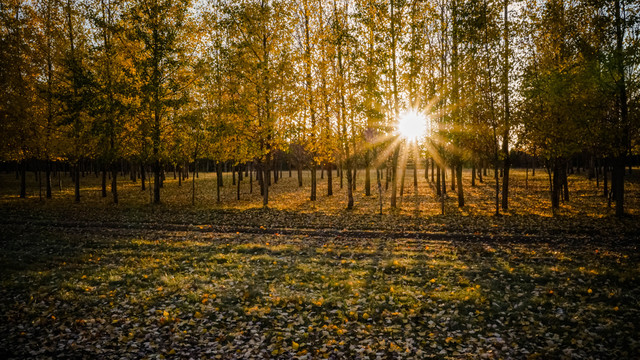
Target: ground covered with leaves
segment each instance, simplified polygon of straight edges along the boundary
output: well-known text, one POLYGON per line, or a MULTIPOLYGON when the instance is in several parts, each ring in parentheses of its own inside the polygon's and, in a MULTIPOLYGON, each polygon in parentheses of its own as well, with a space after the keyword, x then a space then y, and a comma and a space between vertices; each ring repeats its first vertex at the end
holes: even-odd
POLYGON ((640 330, 637 324, 640 307, 640 255, 634 245, 582 244, 535 237, 443 239, 436 234, 418 239, 393 235, 386 237, 313 233, 297 235, 161 230, 134 228, 44 226, 40 224, 24 224, 4 228, 0 248, 2 280, 0 291, 0 346, 2 358, 167 358, 431 358, 550 358, 635 358, 640 356, 640 330))
MULTIPOLYGON (((415 189, 410 174, 398 209, 389 208, 389 191, 364 196, 362 172, 358 176, 354 210, 345 211, 346 192, 334 178, 335 195, 307 201, 308 187, 298 188, 296 178, 285 176, 272 186, 270 208, 262 208, 259 189, 242 182, 240 201, 227 173, 220 203, 215 202, 215 175, 202 173, 196 181, 196 204, 191 206, 192 184, 166 178, 161 205, 149 205, 149 194, 128 180, 120 185, 120 205, 100 196, 99 179, 90 174, 83 178, 82 202, 74 205, 72 184, 63 177, 61 190, 55 187, 53 199, 40 201, 35 180, 30 177, 27 200, 16 197, 17 182, 12 175, 0 175, 0 358, 220 358, 224 359, 355 358, 640 358, 640 255, 637 246, 640 235, 640 172, 635 169, 627 184, 627 217, 616 219, 596 183, 579 174, 570 176, 571 199, 551 213, 545 177, 513 171, 511 208, 498 217, 493 215, 492 178, 472 188, 465 172, 466 207, 458 208, 455 193, 449 191, 443 216, 432 184, 421 176, 415 189), (381 194, 384 214, 377 214, 381 194)), ((318 194, 324 194, 327 184, 320 180, 318 194)))

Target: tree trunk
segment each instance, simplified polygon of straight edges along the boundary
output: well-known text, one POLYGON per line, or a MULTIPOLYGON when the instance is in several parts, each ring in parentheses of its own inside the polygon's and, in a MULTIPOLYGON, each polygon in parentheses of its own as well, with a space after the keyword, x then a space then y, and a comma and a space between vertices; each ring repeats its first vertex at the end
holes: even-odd
POLYGON ((560 199, 561 176, 560 174, 561 168, 559 159, 555 159, 554 163, 552 180, 551 189, 552 194, 551 199, 552 205, 552 209, 559 209, 560 199))
POLYGON ((264 170, 263 168, 264 173, 263 177, 262 186, 264 190, 263 193, 263 207, 267 207, 268 205, 269 188, 270 172, 269 166, 270 160, 269 154, 267 154, 266 159, 264 162, 264 170))
POLYGON ((20 172, 20 198, 26 198, 26 177, 27 163, 26 159, 21 161, 20 172))
POLYGON ((236 168, 234 165, 232 168, 231 166, 232 178, 232 185, 236 185, 236 168))
POLYGON ((472 164, 472 173, 471 186, 474 187, 476 186, 476 166, 474 161, 472 164))
POLYGON ((397 196, 398 174, 397 176, 399 164, 398 163, 399 152, 399 148, 395 148, 392 161, 392 185, 391 204, 391 208, 395 209, 397 206, 397 196))
POLYGON ((602 172, 603 174, 603 196, 607 198, 609 197, 608 180, 608 165, 606 160, 603 160, 602 172))
POLYGON ((157 204, 160 203, 160 198, 161 176, 161 170, 162 172, 160 161, 159 159, 156 159, 154 165, 154 187, 153 192, 154 196, 153 198, 153 202, 157 204))
POLYGON ((237 190, 237 200, 240 200, 241 180, 242 182, 242 172, 238 164, 238 173, 237 190))
POLYGON ((140 166, 141 172, 140 170, 141 180, 141 190, 144 191, 146 190, 146 184, 145 186, 146 180, 146 175, 145 168, 144 164, 141 164, 140 166))
POLYGON ((216 166, 215 164, 216 170, 216 198, 218 203, 220 203, 221 199, 220 193, 221 183, 221 166, 220 162, 216 161, 216 166))
POLYGON ((333 177, 332 172, 333 174, 332 167, 332 163, 328 163, 327 166, 327 196, 332 196, 333 194, 333 177))
POLYGON ((458 160, 458 163, 456 167, 457 184, 458 192, 457 191, 458 197, 458 207, 464 207, 465 203, 464 198, 464 194, 462 182, 462 167, 461 160, 458 160))
POLYGON ((114 204, 118 204, 119 200, 117 185, 117 166, 115 162, 112 165, 112 170, 111 168, 112 173, 111 186, 111 190, 114 204))
POLYGON ((433 184, 434 180, 434 173, 435 161, 432 157, 431 160, 431 181, 433 184))
MULTIPOLYGON (((436 167, 436 194, 437 196, 441 196, 441 169, 439 165, 437 166, 436 167)), ((432 174, 433 176, 433 171, 432 174)))
POLYGON ((46 176, 45 174, 46 180, 45 178, 46 186, 46 198, 49 199, 52 197, 52 193, 51 174, 51 163, 48 159, 46 162, 46 176))
POLYGON ((565 165, 563 168, 562 179, 563 197, 564 201, 569 202, 570 200, 569 196, 568 179, 567 167, 565 165))
POLYGON ((425 181, 428 181, 429 179, 429 158, 426 158, 425 161, 424 177, 425 181))
POLYGON ((446 180, 445 182, 446 171, 444 167, 444 165, 441 172, 442 180, 442 188, 440 196, 441 208, 441 214, 445 216, 445 207, 446 187, 446 180))
POLYGON ((418 165, 418 159, 415 159, 414 164, 413 181, 414 189, 417 189, 418 184, 417 179, 418 168, 417 163, 418 165))
POLYGON ((450 167, 451 177, 451 191, 456 191, 456 183, 455 178, 456 180, 455 173, 455 168, 456 166, 452 164, 451 169, 450 167))
POLYGON ((353 172, 352 184, 353 186, 353 191, 356 191, 357 181, 357 164, 353 164, 354 167, 353 172))
POLYGON ((613 169, 612 186, 615 181, 616 216, 621 218, 624 214, 624 186, 625 164, 627 149, 629 145, 629 126, 627 96, 625 67, 624 60, 624 34, 622 21, 620 0, 615 0, 614 4, 615 10, 616 44, 616 48, 615 55, 617 75, 619 78, 616 83, 619 97, 620 114, 621 132, 618 143, 616 144, 618 152, 614 159, 613 169))
POLYGON ((75 197, 75 202, 78 203, 80 202, 80 168, 79 163, 76 163, 75 168, 75 185, 74 189, 75 197))
POLYGON ((625 155, 619 155, 614 158, 613 172, 612 179, 612 185, 614 185, 615 190, 614 195, 616 204, 615 209, 617 217, 622 217, 624 214, 624 184, 625 162, 625 155))
POLYGON ((348 159, 346 162, 347 170, 346 168, 347 174, 347 190, 348 200, 347 209, 351 210, 352 209, 353 209, 354 202, 353 193, 353 176, 350 167, 351 160, 348 159))
POLYGON ((369 151, 368 149, 365 155, 365 196, 371 196, 371 185, 370 166, 369 151))
POLYGON ((510 121, 509 86, 509 29, 508 8, 509 0, 504 0, 504 51, 503 55, 504 59, 503 87, 504 97, 504 122, 502 142, 502 152, 504 157, 503 168, 502 205, 503 210, 508 210, 509 175, 510 165, 509 141, 510 121))
POLYGON ((37 161, 37 165, 39 189, 39 200, 41 201, 43 200, 42 193, 42 185, 41 166, 41 161, 37 161))
POLYGON ((317 186, 316 188, 317 182, 317 169, 315 160, 312 159, 310 173, 311 171, 311 182, 310 197, 310 201, 316 201, 316 194, 317 186))
POLYGON ((102 169, 101 194, 103 198, 106 198, 107 196, 107 170, 105 166, 103 164, 102 169))

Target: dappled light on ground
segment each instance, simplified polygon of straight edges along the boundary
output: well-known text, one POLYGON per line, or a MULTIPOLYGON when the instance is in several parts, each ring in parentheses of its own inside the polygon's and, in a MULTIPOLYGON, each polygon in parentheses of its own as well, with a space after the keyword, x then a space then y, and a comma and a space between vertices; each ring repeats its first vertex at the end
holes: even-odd
POLYGON ((471 357, 519 358, 541 354, 548 356, 634 357, 639 354, 638 329, 633 323, 639 294, 638 253, 630 247, 525 243, 378 238, 370 239, 315 235, 248 234, 145 230, 66 230, 24 226, 6 234, 12 241, 2 241, 2 281, 0 304, 4 319, 0 327, 0 347, 14 357, 80 356, 121 357, 190 356, 256 358, 305 356, 350 358, 383 356, 396 358, 471 357))

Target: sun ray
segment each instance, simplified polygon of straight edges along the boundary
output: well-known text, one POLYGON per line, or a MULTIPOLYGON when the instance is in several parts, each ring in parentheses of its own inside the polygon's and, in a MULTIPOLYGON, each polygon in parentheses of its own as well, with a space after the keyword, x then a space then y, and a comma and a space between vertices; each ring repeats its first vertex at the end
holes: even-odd
POLYGON ((392 142, 379 154, 378 158, 374 161, 374 166, 377 167, 381 166, 391 155, 394 150, 395 150, 397 146, 399 146, 402 141, 401 137, 396 136, 393 142, 392 142))

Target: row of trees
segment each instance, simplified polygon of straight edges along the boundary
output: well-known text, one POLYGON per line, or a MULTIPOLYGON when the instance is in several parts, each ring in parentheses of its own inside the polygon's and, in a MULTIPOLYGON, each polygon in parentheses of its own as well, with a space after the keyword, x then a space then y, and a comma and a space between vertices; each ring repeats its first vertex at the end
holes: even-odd
MULTIPOLYGON (((395 208, 397 188, 407 160, 434 159, 439 187, 444 185, 444 168, 451 168, 460 206, 464 206, 463 166, 476 168, 488 163, 494 168, 496 213, 508 209, 510 156, 514 148, 542 159, 549 172, 552 207, 558 207, 564 188, 568 199, 567 164, 577 154, 587 154, 592 161, 611 165, 617 215, 624 214, 624 171, 629 154, 638 152, 638 1, 617 0, 480 1, 408 0, 252 0, 193 2, 186 0, 6 0, 0 6, 0 110, 2 138, 0 152, 3 160, 21 162, 23 180, 27 161, 35 158, 46 164, 47 197, 51 195, 50 164, 60 160, 75 167, 76 201, 80 201, 79 163, 86 158, 100 162, 103 172, 112 171, 112 195, 117 203, 117 169, 121 158, 140 166, 143 183, 147 166, 153 169, 155 202, 159 202, 162 170, 204 158, 239 164, 255 163, 258 179, 269 179, 275 152, 287 152, 297 167, 311 169, 310 200, 316 200, 316 168, 335 165, 346 171, 349 208, 353 206, 353 168, 364 166, 366 194, 371 194, 370 169, 388 166, 391 171, 391 206, 395 208), (423 114, 427 135, 413 142, 395 133, 398 118, 411 111, 423 114)), ((264 206, 269 202, 269 181, 260 181, 264 206)))

